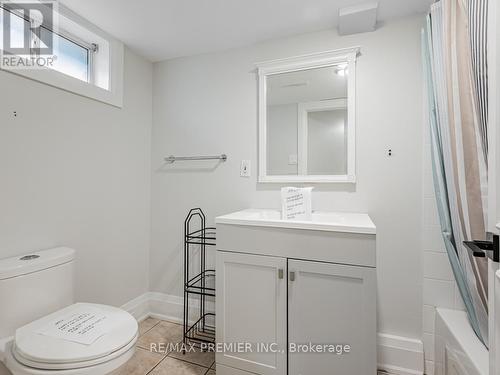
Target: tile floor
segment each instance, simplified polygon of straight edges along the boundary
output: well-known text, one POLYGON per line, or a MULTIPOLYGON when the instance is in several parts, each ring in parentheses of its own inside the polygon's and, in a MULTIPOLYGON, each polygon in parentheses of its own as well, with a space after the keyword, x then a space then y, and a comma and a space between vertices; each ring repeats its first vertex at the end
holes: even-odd
MULTIPOLYGON (((215 357, 214 353, 204 352, 189 352, 185 354, 176 351, 161 353, 150 351, 150 344, 155 343, 174 344, 182 341, 182 327, 181 325, 155 319, 149 318, 139 324, 139 338, 134 356, 124 365, 110 374, 113 375, 215 375, 215 357)), ((0 362, 0 375, 9 375, 10 373, 0 362)))
MULTIPOLYGON (((121 367, 112 372, 111 375, 216 375, 215 366, 215 357, 214 353, 202 352, 192 352, 184 354, 174 351, 163 353, 159 353, 154 351, 150 351, 150 344, 155 343, 178 343, 182 341, 182 327, 181 325, 155 319, 149 318, 139 324, 139 332, 140 336, 137 345, 136 351, 131 360, 121 367)), ((9 371, 0 362, 0 375, 11 375, 9 371)), ((379 375, 383 375, 387 373, 379 372, 379 375)))
POLYGON ((154 350, 150 352, 151 344, 163 343, 164 344, 175 344, 182 341, 182 327, 181 325, 155 319, 149 318, 139 324, 139 331, 140 335, 137 345, 137 350, 132 359, 127 363, 113 372, 111 375, 210 375, 215 375, 215 357, 214 353, 204 352, 199 351, 195 352, 189 352, 185 354, 175 351, 160 353, 154 350))

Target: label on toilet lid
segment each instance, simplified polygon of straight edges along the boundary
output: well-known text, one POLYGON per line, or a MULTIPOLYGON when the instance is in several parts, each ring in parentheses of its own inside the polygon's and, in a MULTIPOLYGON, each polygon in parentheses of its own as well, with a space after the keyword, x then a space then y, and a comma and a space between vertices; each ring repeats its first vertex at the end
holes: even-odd
POLYGON ((86 307, 80 311, 75 311, 59 318, 53 321, 36 331, 37 334, 48 336, 54 338, 73 342, 85 345, 90 345, 103 336, 109 333, 122 323, 123 317, 119 314, 115 314, 112 312, 89 307, 86 307))

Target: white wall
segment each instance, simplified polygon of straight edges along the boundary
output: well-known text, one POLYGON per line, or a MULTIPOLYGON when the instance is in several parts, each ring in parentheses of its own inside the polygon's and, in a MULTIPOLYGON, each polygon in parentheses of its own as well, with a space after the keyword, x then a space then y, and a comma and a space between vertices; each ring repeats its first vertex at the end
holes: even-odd
POLYGON ((279 207, 280 185, 257 184, 257 84, 254 62, 359 45, 361 49, 357 73, 357 185, 317 185, 313 197, 315 209, 361 212, 369 213, 377 225, 378 299, 379 331, 420 339, 422 330, 422 262, 421 239, 422 215, 422 82, 420 50, 420 29, 424 18, 414 17, 387 24, 375 32, 341 37, 333 30, 307 34, 224 52, 171 60, 154 65, 152 213, 151 290, 180 296, 182 290, 183 220, 189 208, 199 206, 204 209, 212 223, 214 216, 249 207, 279 207), (182 163, 164 166, 161 159, 169 154, 185 155, 212 154, 227 153, 229 160, 215 168, 213 163, 182 163), (251 178, 239 178, 239 170, 241 159, 251 159, 253 168, 251 178), (393 157, 387 156, 387 148, 393 149, 393 157))
POLYGON ((150 153, 152 110, 152 65, 126 49, 125 57, 124 106, 120 109, 4 72, 0 72, 0 244, 0 259, 59 245, 71 246, 77 250, 77 298, 81 301, 97 302, 120 305, 148 290, 150 215, 150 153))

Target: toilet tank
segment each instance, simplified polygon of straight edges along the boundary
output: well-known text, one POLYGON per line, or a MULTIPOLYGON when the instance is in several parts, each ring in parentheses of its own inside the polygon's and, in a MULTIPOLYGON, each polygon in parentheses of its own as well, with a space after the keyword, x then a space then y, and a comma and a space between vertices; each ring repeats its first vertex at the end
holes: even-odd
POLYGON ((74 270, 75 250, 64 247, 40 251, 19 256, 0 260, 0 340, 13 335, 17 328, 74 303, 74 270))

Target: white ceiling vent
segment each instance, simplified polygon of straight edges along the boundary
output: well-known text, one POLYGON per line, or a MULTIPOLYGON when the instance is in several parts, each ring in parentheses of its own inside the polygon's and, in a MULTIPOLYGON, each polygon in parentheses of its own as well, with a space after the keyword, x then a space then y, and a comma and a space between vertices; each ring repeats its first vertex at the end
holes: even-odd
POLYGON ((339 14, 338 31, 340 35, 346 35, 365 32, 374 31, 376 27, 377 16, 378 2, 370 2, 340 9, 339 14))

